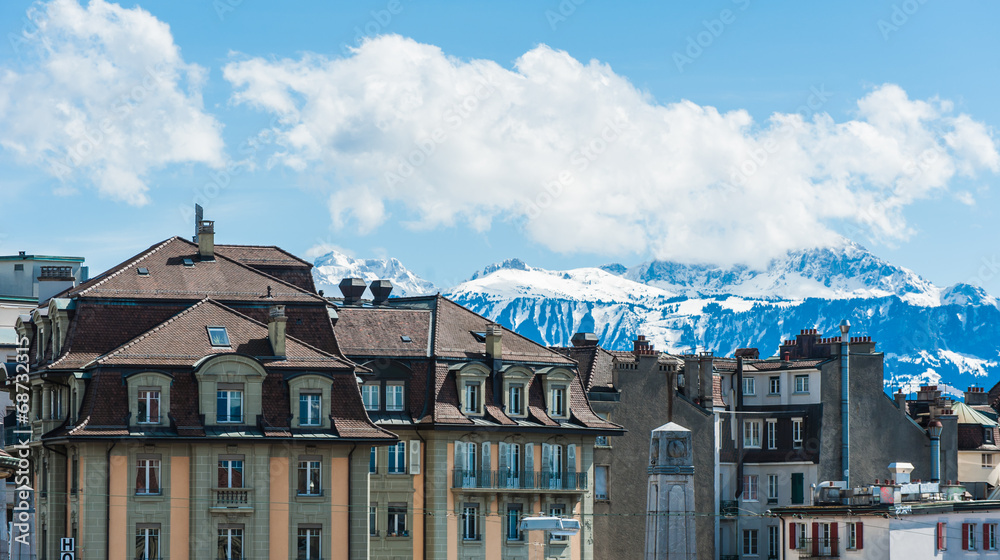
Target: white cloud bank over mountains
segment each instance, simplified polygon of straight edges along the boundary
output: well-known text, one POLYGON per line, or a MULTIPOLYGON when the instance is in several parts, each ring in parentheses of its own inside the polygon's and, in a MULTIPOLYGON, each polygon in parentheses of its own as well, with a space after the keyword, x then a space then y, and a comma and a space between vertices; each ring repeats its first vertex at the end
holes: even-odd
POLYGON ((40 167, 63 181, 64 188, 72 190, 79 182, 93 184, 103 196, 137 205, 146 203, 150 172, 169 164, 194 162, 217 166, 224 164, 224 154, 220 123, 204 111, 200 90, 206 75, 205 68, 184 62, 168 26, 141 8, 128 9, 100 0, 92 0, 85 8, 74 0, 56 0, 33 7, 21 33, 8 36, 22 68, 0 67, 0 146, 12 152, 19 161, 40 167))
POLYGON ((520 220, 531 239, 556 251, 582 251, 618 255, 647 251, 661 259, 723 263, 742 262, 750 255, 758 265, 790 251, 834 242, 833 221, 847 222, 882 240, 906 239, 911 231, 901 212, 912 202, 947 190, 952 179, 1000 170, 1000 156, 989 129, 940 99, 913 100, 896 84, 877 86, 858 102, 852 119, 839 123, 827 114, 774 114, 765 122, 755 122, 745 110, 725 112, 689 101, 661 105, 601 62, 584 63, 542 44, 521 56, 510 70, 488 60, 467 61, 448 56, 436 47, 397 36, 382 36, 364 43, 347 59, 310 54, 297 59, 241 58, 226 64, 223 74, 236 90, 233 99, 279 117, 280 151, 273 160, 295 169, 329 174, 339 185, 329 195, 330 212, 338 227, 353 218, 362 229, 372 230, 388 219, 387 203, 401 203, 415 228, 464 223, 477 230, 487 230, 493 220, 520 220))
MULTIPOLYGON (((675 261, 762 265, 788 251, 835 243, 834 225, 848 224, 860 234, 883 241, 904 240, 912 233, 902 213, 912 202, 944 193, 957 180, 1000 171, 1000 159, 991 129, 940 99, 913 100, 897 85, 876 86, 860 100, 850 120, 839 122, 822 110, 822 94, 809 115, 776 113, 761 123, 742 110, 724 112, 689 101, 662 104, 599 61, 584 62, 540 44, 507 68, 489 60, 458 60, 435 47, 391 34, 367 41, 345 58, 306 53, 295 60, 233 55, 222 74, 233 87, 232 101, 275 117, 277 144, 269 163, 327 178, 331 218, 338 228, 350 223, 370 232, 389 219, 391 207, 415 229, 461 224, 483 232, 497 219, 521 224, 529 239, 558 252, 585 252, 622 257, 644 253, 675 261)), ((170 164, 199 163, 221 167, 227 160, 219 120, 204 109, 200 92, 207 70, 183 59, 168 26, 145 11, 94 0, 84 7, 74 0, 55 0, 37 5, 31 25, 14 45, 22 67, 0 67, 0 145, 22 162, 38 166, 63 179, 66 190, 92 184, 102 195, 134 204, 147 203, 152 174, 170 164)), ((969 202, 964 190, 952 194, 969 202)))

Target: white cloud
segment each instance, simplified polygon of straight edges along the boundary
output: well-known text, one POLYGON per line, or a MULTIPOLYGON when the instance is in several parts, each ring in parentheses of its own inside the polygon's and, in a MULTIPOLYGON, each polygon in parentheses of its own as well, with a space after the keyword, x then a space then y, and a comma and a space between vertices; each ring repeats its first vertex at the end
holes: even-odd
POLYGON ((128 9, 100 0, 93 0, 84 8, 75 0, 56 0, 38 5, 31 11, 32 24, 11 41, 22 64, 22 69, 0 68, 0 144, 24 163, 40 166, 65 182, 55 190, 69 193, 81 178, 94 184, 102 195, 136 204, 147 203, 147 172, 168 164, 194 162, 217 166, 224 164, 219 122, 204 112, 200 89, 206 75, 204 68, 184 62, 167 25, 140 8, 128 9))
POLYGON ((905 239, 912 232, 901 213, 909 203, 947 190, 953 178, 1000 169, 1000 155, 988 129, 941 100, 911 100, 902 88, 888 83, 860 98, 853 119, 837 123, 829 114, 776 114, 758 123, 744 110, 724 112, 688 101, 661 105, 600 62, 583 63, 543 45, 525 53, 510 70, 486 60, 463 61, 445 55, 439 48, 396 36, 383 36, 365 43, 345 59, 310 54, 297 59, 237 58, 224 67, 224 76, 235 87, 234 101, 278 116, 278 149, 270 163, 327 175, 335 185, 328 204, 336 227, 352 222, 369 231, 389 219, 389 208, 403 206, 411 227, 426 228, 462 223, 482 232, 495 220, 516 220, 533 240, 558 251, 581 251, 618 255, 650 251, 658 257, 691 261, 762 263, 785 252, 833 241, 832 223, 847 223, 883 240, 905 239))

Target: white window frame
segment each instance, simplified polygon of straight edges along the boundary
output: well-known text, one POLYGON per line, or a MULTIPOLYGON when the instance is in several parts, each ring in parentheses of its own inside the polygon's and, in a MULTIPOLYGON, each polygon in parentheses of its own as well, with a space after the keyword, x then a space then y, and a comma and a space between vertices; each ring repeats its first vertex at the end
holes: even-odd
POLYGON ((161 556, 160 529, 151 527, 141 527, 136 529, 137 537, 143 538, 143 550, 139 558, 152 560, 161 556), (156 552, 157 556, 151 556, 151 549, 156 552), (155 541, 155 545, 151 547, 151 541, 155 541))
POLYGON ((298 469, 297 473, 299 478, 296 488, 299 496, 323 496, 322 481, 322 461, 315 459, 300 459, 298 462, 298 469), (305 482, 306 492, 298 492, 301 485, 303 475, 305 477, 305 482), (309 483, 315 479, 315 488, 309 483))
MULTIPOLYGON (((566 513, 566 506, 562 504, 555 504, 550 507, 549 512, 550 516, 557 517, 563 517, 566 513)), ((549 534, 549 543, 568 543, 569 537, 565 536, 558 536, 549 534)))
POLYGON ((780 389, 781 383, 781 376, 769 376, 768 386, 769 390, 768 395, 780 395, 781 391, 780 389))
POLYGON ((138 403, 141 405, 137 408, 137 423, 140 424, 160 424, 162 412, 161 405, 161 391, 157 388, 140 388, 138 391, 138 403), (149 413, 151 402, 156 402, 157 415, 155 419, 150 418, 149 413), (147 416, 144 421, 138 413, 142 411, 142 405, 144 400, 146 404, 146 410, 147 416))
POLYGON ((524 416, 526 411, 524 401, 525 387, 525 383, 511 383, 508 388, 508 400, 507 413, 508 415, 517 417, 524 416))
POLYGON ((137 470, 138 473, 144 473, 145 487, 146 491, 141 492, 136 487, 136 495, 143 496, 158 495, 162 495, 161 460, 153 458, 144 458, 136 460, 137 470), (150 475, 155 472, 157 484, 156 491, 150 491, 150 475))
POLYGON ((997 534, 998 527, 997 523, 989 523, 985 525, 988 527, 989 533, 983 544, 985 550, 990 550, 994 551, 998 549, 997 534))
POLYGON ((776 474, 767 474, 767 482, 768 486, 767 491, 767 496, 768 500, 777 500, 779 496, 779 476, 776 474))
POLYGON ((744 444, 744 448, 761 448, 761 420, 744 420, 743 440, 744 444))
POLYGON ((758 529, 743 529, 743 539, 742 548, 744 556, 759 556, 759 550, 758 529))
POLYGON ((299 544, 300 539, 305 539, 304 555, 305 560, 310 560, 314 558, 322 558, 322 530, 319 528, 297 528, 296 543, 299 550, 303 550, 299 544), (318 544, 318 550, 313 550, 312 545, 314 539, 318 544))
POLYGON ((766 423, 766 429, 767 449, 772 450, 777 449, 777 432, 776 428, 777 424, 777 419, 768 419, 766 423))
POLYGON ((768 525, 768 556, 776 558, 780 555, 781 539, 779 528, 777 525, 768 525))
POLYGON ((225 393, 225 400, 227 404, 226 410, 227 414, 224 421, 218 414, 218 407, 216 407, 216 422, 219 424, 239 424, 243 423, 243 419, 246 412, 246 402, 244 390, 238 389, 216 389, 216 403, 218 404, 220 394, 225 393), (233 396, 239 394, 239 417, 234 420, 229 414, 232 409, 233 396))
POLYGON ((802 375, 795 375, 794 380, 795 385, 794 390, 794 394, 807 394, 810 392, 809 385, 809 374, 804 374, 802 375))
POLYGON ((565 385, 554 385, 551 390, 551 405, 549 413, 550 416, 558 418, 564 418, 568 416, 568 405, 567 401, 568 397, 568 387, 565 385))
POLYGON ((969 523, 966 525, 967 535, 966 537, 968 546, 966 550, 973 551, 977 550, 977 540, 976 536, 980 526, 976 523, 969 523))
POLYGON ((468 414, 482 414, 483 397, 482 384, 480 381, 466 381, 464 388, 463 413, 468 414))
POLYGON ((755 378, 751 376, 743 376, 743 396, 752 396, 756 395, 756 389, 755 378))
POLYGON ((380 411, 380 385, 377 383, 366 383, 362 385, 362 395, 364 406, 366 411, 380 411))
POLYGON ((378 470, 378 454, 377 447, 372 446, 370 452, 369 470, 369 474, 377 474, 378 470))
POLYGON ((300 392, 299 397, 299 425, 306 427, 319 427, 322 423, 321 419, 322 413, 322 394, 317 392, 300 392), (307 402, 305 409, 307 413, 305 417, 302 416, 302 403, 307 402), (314 407, 312 403, 313 398, 318 406, 314 407))
POLYGON ((479 504, 465 504, 462 510, 462 516, 460 520, 462 524, 462 539, 465 541, 479 541, 481 537, 479 531, 479 504))
POLYGON ((404 410, 405 406, 405 394, 404 383, 387 383, 386 386, 385 411, 389 412, 399 412, 404 410))
POLYGON ((803 418, 792 418, 792 446, 797 449, 802 447, 804 433, 804 422, 803 418))
POLYGON ((991 469, 994 467, 993 454, 991 453, 981 453, 982 464, 982 468, 986 468, 991 469))
POLYGON ((407 474, 406 465, 406 441, 400 441, 394 445, 388 447, 388 474, 407 474))
POLYGON ((849 550, 857 550, 857 523, 847 523, 847 541, 846 548, 849 550))
POLYGON ((744 490, 741 497, 742 501, 759 502, 759 475, 753 474, 745 474, 743 477, 743 488, 744 490))

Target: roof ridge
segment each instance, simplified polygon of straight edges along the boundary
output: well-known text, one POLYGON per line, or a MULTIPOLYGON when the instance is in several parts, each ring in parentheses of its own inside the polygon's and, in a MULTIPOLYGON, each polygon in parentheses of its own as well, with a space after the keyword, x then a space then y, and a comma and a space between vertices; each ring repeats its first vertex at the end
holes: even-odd
POLYGON ((179 239, 179 236, 174 236, 164 241, 159 244, 155 244, 120 264, 118 269, 114 270, 114 267, 107 272, 103 273, 103 279, 100 274, 95 280, 100 280, 75 294, 78 296, 83 295, 113 278, 140 262, 169 244, 173 241, 179 239))
POLYGON ((146 331, 108 352, 94 359, 88 365, 100 362, 111 357, 151 336, 163 328, 198 308, 207 302, 211 303, 215 303, 221 307, 225 307, 208 297, 206 297, 193 305, 172 316, 165 321, 146 331))
POLYGON ((276 250, 312 268, 314 265, 308 261, 299 257, 277 245, 252 245, 230 244, 216 244, 215 247, 249 248, 263 248, 276 250))
MULTIPOLYGON (((546 346, 528 338, 507 327, 457 303, 438 293, 437 298, 443 300, 455 307, 465 312, 476 316, 490 323, 495 324, 505 331, 543 350, 549 355, 563 359, 569 359, 564 355, 555 351, 546 346)), ((435 321, 440 319, 435 315, 435 321)), ((435 351, 436 345, 437 340, 435 340, 435 351)))

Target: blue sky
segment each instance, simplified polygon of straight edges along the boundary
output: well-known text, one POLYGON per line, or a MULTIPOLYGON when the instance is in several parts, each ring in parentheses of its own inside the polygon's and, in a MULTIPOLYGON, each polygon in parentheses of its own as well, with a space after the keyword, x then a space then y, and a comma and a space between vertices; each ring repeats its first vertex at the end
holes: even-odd
POLYGON ((940 284, 974 280, 1000 294, 1000 258, 993 226, 997 220, 995 141, 1000 114, 996 101, 1000 39, 993 28, 1000 6, 990 2, 880 1, 825 3, 739 1, 618 3, 588 1, 439 3, 418 1, 268 3, 206 0, 94 6, 77 26, 78 5, 8 1, 0 6, 0 97, 0 173, 5 202, 0 251, 84 255, 95 273, 167 236, 192 234, 188 208, 199 200, 217 223, 218 242, 277 244, 301 255, 318 246, 337 246, 359 256, 393 256, 438 285, 453 285, 491 262, 513 257, 550 269, 660 258, 755 261, 842 234, 940 284), (394 150, 405 159, 441 118, 420 117, 447 105, 450 85, 466 86, 495 76, 497 92, 484 95, 411 178, 393 184, 394 150), (778 151, 750 187, 719 188, 703 177, 719 165, 737 168, 784 128, 769 123, 772 115, 799 113, 808 125, 794 129, 794 150, 778 151), (95 159, 60 175, 50 161, 76 145, 81 135, 64 131, 76 116, 94 125, 110 113, 116 129, 96 142, 95 159), (927 145, 944 147, 930 171, 898 182, 900 169, 857 161, 889 144, 911 146, 900 158, 922 154, 927 145), (627 132, 588 168, 551 161, 601 135, 617 113, 628 116, 627 132), (510 200, 536 200, 544 183, 568 165, 577 179, 554 204, 533 213, 510 200), (387 77, 398 71, 413 90, 380 101, 347 85, 365 81, 367 72, 387 77), (156 63, 170 68, 171 88, 140 91, 133 111, 116 104, 107 91, 132 92, 156 63), (713 146, 711 138, 678 147, 686 129, 740 131, 713 146), (843 130, 873 124, 879 136, 871 145, 855 146, 843 130), (810 189, 845 193, 845 199, 798 195, 810 189), (788 152, 823 162, 807 172, 801 159, 785 162, 788 152), (167 35, 135 29, 158 21, 169 26, 167 35), (56 85, 76 71, 81 74, 68 92, 56 85), (374 115, 390 115, 385 122, 350 122, 374 115), (535 84, 516 95, 509 92, 525 81, 535 84), (337 119, 310 120, 340 110, 337 119), (407 106, 415 91, 423 103, 407 106), (507 135, 489 137, 501 125, 507 135))

